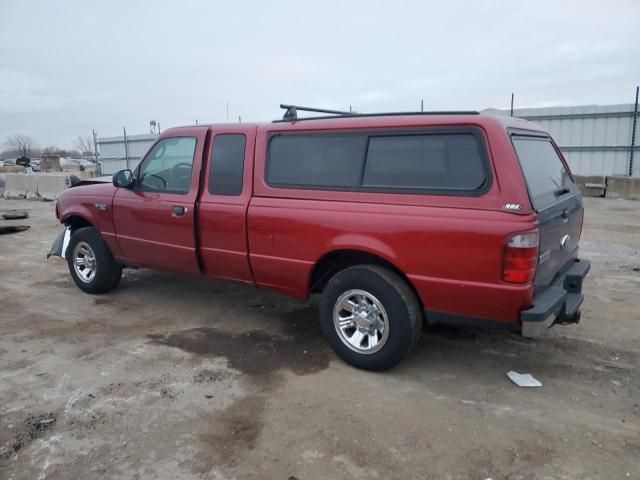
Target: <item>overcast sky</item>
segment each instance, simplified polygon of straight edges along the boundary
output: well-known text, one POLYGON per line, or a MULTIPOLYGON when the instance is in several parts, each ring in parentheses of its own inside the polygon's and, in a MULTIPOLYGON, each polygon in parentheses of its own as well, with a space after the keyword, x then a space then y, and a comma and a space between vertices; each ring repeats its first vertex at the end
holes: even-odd
POLYGON ((0 0, 0 151, 7 136, 16 132, 32 136, 40 146, 71 146, 78 135, 88 135, 94 127, 101 136, 119 135, 124 125, 129 133, 147 133, 150 119, 160 121, 162 128, 195 122, 225 122, 227 99, 231 120, 268 121, 280 116, 279 103, 292 103, 348 109, 349 105, 360 112, 417 110, 423 97, 426 109, 461 109, 508 108, 511 91, 516 93, 516 107, 537 106, 632 103, 636 84, 640 83, 640 0, 578 1, 326 1, 182 1, 0 0))

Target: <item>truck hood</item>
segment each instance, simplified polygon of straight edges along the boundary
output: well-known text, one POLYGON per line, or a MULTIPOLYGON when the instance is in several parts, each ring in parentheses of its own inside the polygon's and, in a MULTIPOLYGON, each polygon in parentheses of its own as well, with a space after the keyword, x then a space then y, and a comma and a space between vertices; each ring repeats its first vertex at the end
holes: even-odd
POLYGON ((72 176, 71 187, 99 184, 108 183, 112 183, 112 176, 102 176, 84 180, 81 180, 74 176, 72 176))
POLYGON ((107 197, 112 198, 115 193, 116 189, 113 185, 110 177, 98 177, 93 179, 72 181, 72 185, 58 195, 58 200, 61 205, 68 205, 70 200, 74 198, 101 197, 107 197))

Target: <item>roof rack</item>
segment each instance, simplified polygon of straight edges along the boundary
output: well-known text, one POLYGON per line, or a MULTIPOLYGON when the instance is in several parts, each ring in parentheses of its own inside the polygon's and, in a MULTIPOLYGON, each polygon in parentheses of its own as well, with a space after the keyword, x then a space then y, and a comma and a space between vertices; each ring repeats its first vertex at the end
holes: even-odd
POLYGON ((438 111, 394 112, 372 113, 358 113, 354 111, 343 111, 299 106, 295 105, 281 104, 280 108, 287 110, 284 114, 282 120, 274 120, 273 123, 282 122, 326 119, 337 118, 334 116, 345 117, 365 117, 388 116, 421 115, 479 115, 479 111, 438 111), (314 117, 298 118, 297 113, 298 110, 303 111, 332 114, 329 116, 318 116, 314 117))
POLYGON ((283 121, 299 120, 297 116, 297 110, 311 112, 332 114, 337 115, 352 115, 356 112, 349 112, 336 110, 324 109, 312 107, 307 107, 295 105, 280 104, 280 108, 287 109, 283 116, 283 121))

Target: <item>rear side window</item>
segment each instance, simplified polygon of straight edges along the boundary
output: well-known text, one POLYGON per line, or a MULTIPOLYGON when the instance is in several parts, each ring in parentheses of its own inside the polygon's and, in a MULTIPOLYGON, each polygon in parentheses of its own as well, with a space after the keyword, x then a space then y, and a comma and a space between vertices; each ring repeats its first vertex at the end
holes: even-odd
POLYGON ((210 163, 209 193, 213 194, 232 196, 236 196, 241 194, 243 185, 243 172, 245 153, 246 136, 242 134, 219 134, 214 137, 210 163))
POLYGON ((270 140, 266 176, 267 183, 271 185, 313 187, 354 187, 359 185, 364 157, 364 151, 366 139, 364 135, 317 134, 313 135, 289 135, 275 136, 270 140))
POLYGON ((373 187, 409 189, 479 190, 485 184, 486 180, 480 146, 476 137, 472 134, 424 135, 383 136, 370 138, 362 186, 373 187))
POLYGON ((522 169, 533 206, 536 210, 540 211, 558 202, 562 195, 575 192, 577 188, 556 150, 548 138, 517 136, 513 136, 512 140, 522 169))
POLYGON ((301 134, 279 135, 272 137, 269 146, 266 171, 266 181, 270 186, 285 187, 339 189, 343 190, 417 193, 480 192, 488 185, 487 163, 483 144, 475 133, 467 132, 437 133, 387 133, 301 134))

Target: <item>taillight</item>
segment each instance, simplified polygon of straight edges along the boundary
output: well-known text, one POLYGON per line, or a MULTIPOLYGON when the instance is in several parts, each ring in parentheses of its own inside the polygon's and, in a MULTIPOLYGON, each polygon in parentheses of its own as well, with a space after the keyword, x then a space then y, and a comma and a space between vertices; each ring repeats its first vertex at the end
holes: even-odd
POLYGON ((538 231, 532 231, 528 232, 523 232, 511 235, 505 244, 503 256, 503 281, 510 283, 525 284, 531 282, 535 275, 536 268, 538 261, 539 237, 538 231))

